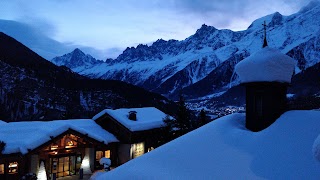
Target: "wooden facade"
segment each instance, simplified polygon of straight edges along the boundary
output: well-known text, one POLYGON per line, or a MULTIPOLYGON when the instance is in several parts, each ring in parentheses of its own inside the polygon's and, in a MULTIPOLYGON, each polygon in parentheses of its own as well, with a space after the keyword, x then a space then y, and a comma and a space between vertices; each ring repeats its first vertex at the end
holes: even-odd
MULTIPOLYGON (((53 176, 60 177, 71 176, 79 173, 79 170, 86 155, 90 156, 88 161, 91 171, 102 169, 99 163, 101 156, 110 158, 114 162, 116 162, 116 151, 117 143, 111 143, 107 145, 92 138, 85 134, 82 134, 74 130, 70 129, 65 132, 55 137, 52 137, 51 140, 45 143, 33 150, 30 150, 26 155, 18 154, 2 155, 0 159, 0 168, 3 167, 3 171, 0 171, 0 180, 17 180, 28 173, 33 173, 37 174, 41 162, 43 161, 48 179, 52 179, 53 176)), ((111 164, 115 166, 118 164, 111 164)))
POLYGON ((271 82, 255 82, 253 83, 245 83, 246 91, 246 125, 247 129, 255 132, 260 131, 266 128, 276 121, 276 119, 280 117, 280 115, 284 113, 286 109, 287 100, 286 95, 287 91, 288 83, 271 82))
POLYGON ((3 180, 18 180, 20 179, 20 175, 24 173, 25 171, 24 172, 25 167, 27 167, 24 156, 23 156, 19 153, 14 153, 16 154, 5 155, 1 155, 0 162, 0 179, 3 180))

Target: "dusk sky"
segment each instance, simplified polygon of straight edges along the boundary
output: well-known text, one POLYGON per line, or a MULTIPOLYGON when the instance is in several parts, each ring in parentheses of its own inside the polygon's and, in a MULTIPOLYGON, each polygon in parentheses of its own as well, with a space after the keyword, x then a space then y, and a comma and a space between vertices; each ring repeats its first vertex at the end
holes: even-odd
POLYGON ((171 39, 175 39, 182 40, 193 34, 203 24, 214 26, 219 29, 245 30, 250 25, 252 21, 258 18, 277 11, 284 15, 289 15, 296 12, 302 7, 306 5, 310 0, 103 0, 30 0, 26 1, 22 0, 0 0, 0 19, 13 20, 29 24, 40 30, 50 37, 60 42, 93 47, 100 50, 110 50, 118 53, 127 47, 135 46, 140 43, 147 44, 161 38, 166 40, 171 39))

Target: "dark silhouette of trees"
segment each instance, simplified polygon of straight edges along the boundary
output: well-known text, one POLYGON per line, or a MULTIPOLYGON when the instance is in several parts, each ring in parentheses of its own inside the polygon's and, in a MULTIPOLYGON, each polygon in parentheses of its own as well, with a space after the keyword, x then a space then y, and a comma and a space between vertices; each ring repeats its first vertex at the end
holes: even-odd
POLYGON ((7 144, 3 141, 0 141, 0 155, 1 155, 6 145, 7 144))
POLYGON ((187 108, 184 99, 182 95, 180 95, 179 102, 177 103, 178 107, 177 111, 173 119, 169 116, 168 116, 164 119, 165 125, 162 129, 162 136, 161 141, 163 141, 159 144, 163 144, 165 143, 181 136, 191 131, 197 127, 197 122, 192 120, 194 118, 191 113, 187 108))
POLYGON ((202 126, 207 123, 208 119, 207 121, 207 116, 205 111, 206 110, 202 109, 199 114, 198 121, 199 127, 202 126))

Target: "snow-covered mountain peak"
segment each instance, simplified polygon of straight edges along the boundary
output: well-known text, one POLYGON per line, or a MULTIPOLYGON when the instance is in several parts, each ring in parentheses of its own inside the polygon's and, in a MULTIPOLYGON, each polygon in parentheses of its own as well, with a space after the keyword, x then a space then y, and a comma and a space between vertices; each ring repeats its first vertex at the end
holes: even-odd
POLYGON ((52 62, 57 65, 61 66, 63 65, 68 67, 72 69, 77 68, 77 70, 86 68, 91 67, 94 65, 102 63, 102 61, 101 60, 97 60, 90 55, 83 52, 78 48, 76 48, 76 49, 69 53, 62 56, 53 58, 51 61, 52 62))
POLYGON ((282 22, 283 18, 283 16, 278 12, 274 12, 276 13, 270 14, 255 20, 248 28, 249 29, 259 30, 262 29, 262 25, 264 22, 265 21, 268 26, 272 25, 270 26, 278 25, 282 22))
MULTIPOLYGON (((320 13, 320 3, 317 1, 309 4, 304 10, 288 16, 284 16, 278 12, 262 17, 254 21, 247 30, 235 32, 227 29, 217 29, 214 27, 203 24, 194 34, 182 41, 174 40, 167 40, 159 39, 151 45, 146 45, 140 44, 135 47, 129 47, 120 55, 114 60, 110 59, 105 62, 85 69, 82 63, 80 67, 73 68, 69 66, 72 70, 79 73, 93 78, 112 79, 120 80, 137 85, 156 92, 170 96, 182 88, 194 85, 194 88, 186 89, 194 94, 199 94, 199 89, 204 89, 203 96, 206 93, 219 92, 228 88, 235 64, 262 48, 263 40, 263 24, 266 20, 267 28, 267 37, 269 46, 278 49, 283 53, 289 54, 298 61, 297 69, 303 70, 317 63, 320 56, 316 43, 320 36, 315 32, 319 32, 320 21, 319 17, 320 13)), ((70 63, 73 65, 77 63, 70 63)))
POLYGON ((207 24, 203 24, 200 29, 197 30, 195 34, 195 36, 197 35, 210 34, 217 30, 215 27, 206 25, 207 24))
POLYGON ((75 54, 78 55, 84 55, 86 54, 79 49, 80 48, 76 48, 71 52, 74 56, 75 54))

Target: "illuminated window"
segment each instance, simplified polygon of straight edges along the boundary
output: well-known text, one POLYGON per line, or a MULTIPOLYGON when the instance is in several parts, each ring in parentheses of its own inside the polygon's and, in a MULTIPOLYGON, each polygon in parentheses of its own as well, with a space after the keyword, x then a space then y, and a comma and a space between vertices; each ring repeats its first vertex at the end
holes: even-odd
POLYGON ((74 147, 75 145, 74 140, 73 142, 70 138, 66 138, 65 141, 65 147, 68 148, 74 147))
POLYGON ((9 173, 12 174, 18 173, 18 163, 16 162, 11 162, 8 167, 9 167, 9 173))
POLYGON ((0 164, 0 174, 4 174, 4 164, 0 164))
POLYGON ((103 156, 103 151, 96 151, 96 160, 99 161, 103 156))
POLYGON ((110 150, 106 150, 108 151, 105 151, 105 153, 104 157, 106 158, 110 158, 110 150))
POLYGON ((57 144, 53 144, 52 146, 51 144, 51 150, 55 150, 58 149, 58 145, 57 144))
POLYGON ((142 141, 141 143, 137 143, 132 145, 131 150, 133 154, 133 157, 131 158, 135 158, 140 156, 144 154, 144 144, 142 141))

